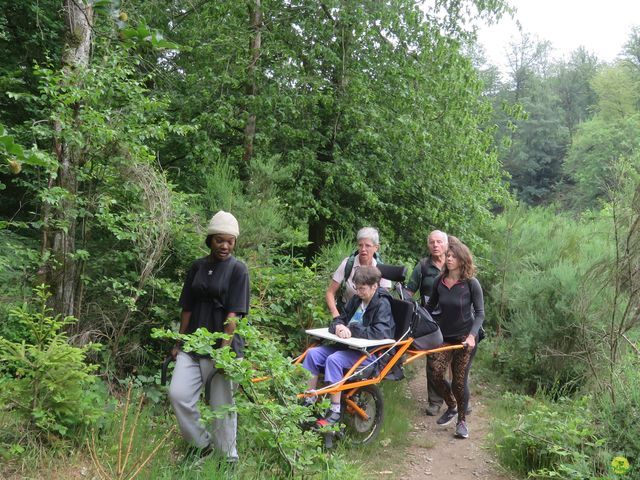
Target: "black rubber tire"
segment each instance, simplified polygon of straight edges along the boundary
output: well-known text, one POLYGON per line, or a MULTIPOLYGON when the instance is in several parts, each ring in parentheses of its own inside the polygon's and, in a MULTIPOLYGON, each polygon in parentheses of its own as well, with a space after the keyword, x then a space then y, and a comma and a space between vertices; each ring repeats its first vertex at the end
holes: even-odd
POLYGON ((384 406, 382 393, 376 385, 368 385, 359 389, 351 398, 356 404, 366 412, 369 417, 369 420, 364 420, 354 412, 350 412, 347 404, 343 403, 343 421, 346 427, 345 432, 349 441, 355 445, 363 445, 372 442, 378 435, 382 426, 383 418, 383 408, 384 406))

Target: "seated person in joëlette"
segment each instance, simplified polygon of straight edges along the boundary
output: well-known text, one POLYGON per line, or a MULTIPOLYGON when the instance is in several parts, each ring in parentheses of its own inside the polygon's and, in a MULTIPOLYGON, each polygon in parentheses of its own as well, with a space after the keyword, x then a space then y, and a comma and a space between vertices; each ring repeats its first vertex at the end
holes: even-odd
MULTIPOLYGON (((354 274, 353 278, 356 288, 356 295, 346 304, 344 313, 334 319, 329 326, 329 332, 341 338, 359 338, 379 340, 394 337, 395 325, 391 310, 390 295, 388 291, 380 286, 381 272, 374 266, 360 266, 354 274)), ((314 375, 309 381, 309 387, 312 391, 316 388, 320 372, 324 369, 324 379, 326 383, 332 384, 341 380, 346 370, 352 367, 363 354, 340 344, 315 346, 309 350, 303 362, 303 367, 314 375)), ((325 416, 317 422, 320 427, 337 423, 341 417, 341 391, 330 395, 331 405, 325 416)), ((306 402, 313 403, 317 397, 307 397, 306 402)), ((368 358, 362 363, 363 367, 374 360, 368 358)))

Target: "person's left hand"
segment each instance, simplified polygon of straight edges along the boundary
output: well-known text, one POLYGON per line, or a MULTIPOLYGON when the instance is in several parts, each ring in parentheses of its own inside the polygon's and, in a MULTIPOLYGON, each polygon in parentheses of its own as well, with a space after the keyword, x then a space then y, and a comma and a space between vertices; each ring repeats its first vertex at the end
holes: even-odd
POLYGON ((462 342, 467 348, 472 349, 475 347, 476 343, 476 342, 475 338, 473 334, 469 334, 463 342, 462 342))

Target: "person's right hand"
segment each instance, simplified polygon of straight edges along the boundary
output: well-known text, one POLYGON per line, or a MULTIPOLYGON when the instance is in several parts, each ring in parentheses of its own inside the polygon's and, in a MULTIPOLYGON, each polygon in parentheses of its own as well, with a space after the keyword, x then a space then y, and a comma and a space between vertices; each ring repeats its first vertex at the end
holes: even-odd
POLYGON ((351 332, 349 328, 341 324, 336 326, 336 335, 340 338, 350 338, 351 336, 351 332))

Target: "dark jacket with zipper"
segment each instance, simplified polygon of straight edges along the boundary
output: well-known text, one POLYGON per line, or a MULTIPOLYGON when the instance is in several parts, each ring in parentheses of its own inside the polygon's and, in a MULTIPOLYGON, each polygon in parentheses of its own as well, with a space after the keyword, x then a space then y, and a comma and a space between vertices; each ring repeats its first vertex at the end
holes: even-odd
POLYGON ((467 280, 458 280, 450 289, 443 281, 443 275, 439 275, 435 280, 432 293, 426 308, 431 313, 437 306, 442 312, 435 318, 440 327, 445 341, 458 341, 465 338, 470 332, 477 339, 484 320, 484 306, 483 293, 480 283, 475 277, 467 280))
POLYGON ((395 330, 395 323, 392 314, 390 300, 391 296, 386 289, 379 287, 372 298, 363 315, 362 322, 349 324, 350 319, 362 303, 362 299, 356 295, 349 300, 345 307, 344 313, 334 319, 329 326, 329 332, 335 334, 336 325, 341 324, 347 326, 351 332, 353 337, 376 340, 388 338, 394 338, 395 330))

